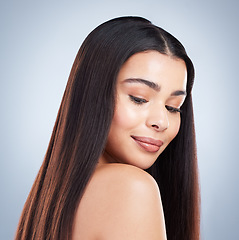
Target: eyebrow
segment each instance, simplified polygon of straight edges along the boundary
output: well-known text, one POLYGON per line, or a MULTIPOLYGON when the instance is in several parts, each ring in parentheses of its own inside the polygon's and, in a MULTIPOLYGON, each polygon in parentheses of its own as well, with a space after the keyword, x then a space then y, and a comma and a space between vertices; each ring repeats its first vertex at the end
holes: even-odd
MULTIPOLYGON (((124 82, 133 83, 141 83, 146 85, 154 90, 158 92, 161 88, 158 84, 151 81, 139 78, 127 78, 129 79, 125 79, 124 82)), ((187 95, 186 91, 180 90, 178 90, 171 93, 171 96, 178 96, 185 95, 185 96, 187 95)))
POLYGON ((136 78, 130 78, 128 79, 127 79, 123 82, 134 83, 141 83, 146 85, 156 91, 160 91, 160 87, 161 88, 158 84, 151 81, 145 80, 146 79, 136 78))
POLYGON ((186 91, 178 90, 176 91, 175 91, 170 95, 173 96, 178 96, 185 95, 186 96, 187 95, 186 91))

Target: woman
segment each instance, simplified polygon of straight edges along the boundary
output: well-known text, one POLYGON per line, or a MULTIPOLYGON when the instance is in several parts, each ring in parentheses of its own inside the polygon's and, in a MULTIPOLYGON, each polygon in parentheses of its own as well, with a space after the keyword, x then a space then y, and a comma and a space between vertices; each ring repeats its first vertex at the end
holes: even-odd
POLYGON ((149 239, 175 239, 199 240, 199 196, 194 126, 191 93, 194 76, 194 68, 181 43, 170 34, 145 19, 138 17, 121 17, 104 23, 91 32, 82 45, 74 62, 58 114, 47 152, 44 161, 25 204, 16 234, 16 239, 149 239))

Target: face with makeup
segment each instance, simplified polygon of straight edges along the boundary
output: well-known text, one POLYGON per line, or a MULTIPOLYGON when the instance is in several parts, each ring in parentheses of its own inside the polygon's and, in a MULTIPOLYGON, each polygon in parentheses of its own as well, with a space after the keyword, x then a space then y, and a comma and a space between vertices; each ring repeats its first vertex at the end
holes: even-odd
POLYGON ((134 54, 125 62, 120 71, 117 78, 116 95, 116 106, 105 150, 100 159, 100 163, 124 163, 136 166, 143 169, 149 168, 178 133, 180 125, 180 109, 186 96, 186 90, 187 74, 185 62, 183 60, 162 54, 156 51, 147 51, 134 54))

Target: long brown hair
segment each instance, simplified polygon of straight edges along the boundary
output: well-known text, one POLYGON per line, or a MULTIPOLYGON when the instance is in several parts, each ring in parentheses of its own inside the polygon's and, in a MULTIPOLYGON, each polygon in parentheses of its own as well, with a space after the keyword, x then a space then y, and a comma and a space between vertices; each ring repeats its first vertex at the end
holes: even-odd
POLYGON ((122 17, 114 19, 102 24, 90 33, 83 43, 75 59, 64 94, 44 161, 36 178, 24 207, 19 223, 15 239, 19 240, 34 239, 54 239, 61 240, 71 239, 73 222, 76 210, 85 188, 96 166, 98 160, 104 149, 113 115, 115 103, 115 90, 117 74, 122 65, 129 57, 138 52, 149 50, 155 50, 163 54, 171 55, 185 61, 188 75, 187 84, 187 97, 182 107, 181 126, 178 134, 151 168, 147 170, 157 181, 160 188, 165 216, 167 235, 168 239, 199 240, 199 197, 197 165, 191 92, 194 76, 194 68, 181 43, 170 34, 145 19, 138 17, 122 17))

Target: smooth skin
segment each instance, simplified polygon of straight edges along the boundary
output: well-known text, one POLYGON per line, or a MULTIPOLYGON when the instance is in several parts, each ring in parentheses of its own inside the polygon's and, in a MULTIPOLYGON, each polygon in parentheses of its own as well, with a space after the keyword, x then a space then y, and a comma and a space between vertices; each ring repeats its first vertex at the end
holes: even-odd
POLYGON ((146 169, 153 165, 153 163, 177 134, 180 126, 180 108, 183 103, 185 98, 187 77, 186 66, 183 60, 173 58, 155 51, 148 51, 135 54, 130 57, 122 67, 118 75, 117 82, 117 96, 115 114, 111 126, 105 151, 100 159, 100 163, 113 163, 111 162, 125 163, 136 166, 142 169, 146 169), (157 152, 149 152, 139 146, 132 137, 145 137, 163 142, 163 144, 157 152))
POLYGON ((116 107, 104 153, 103 153, 81 200, 75 216, 73 230, 73 240, 150 240, 166 240, 166 234, 163 210, 159 189, 156 182, 144 169, 148 168, 155 162, 157 158, 177 134, 180 126, 180 110, 186 95, 186 85, 187 73, 184 61, 160 53, 156 51, 148 51, 135 54, 128 59, 122 67, 118 75, 116 91, 117 95, 116 107), (134 139, 140 138, 140 142, 134 139))
POLYGON ((166 239, 163 211, 158 187, 154 179, 148 174, 142 170, 133 166, 124 164, 109 164, 98 168, 92 178, 81 200, 76 216, 74 231, 73 240, 130 240, 143 240, 147 239, 152 240, 166 239))

